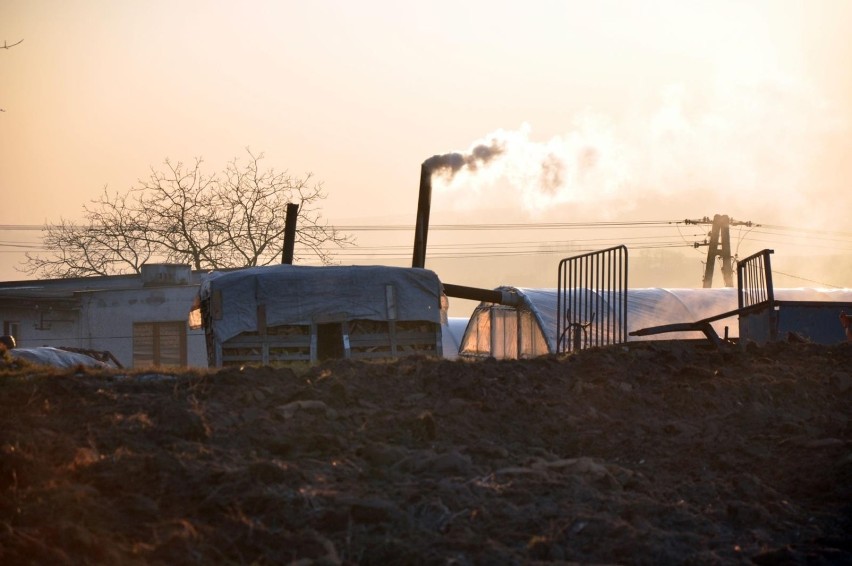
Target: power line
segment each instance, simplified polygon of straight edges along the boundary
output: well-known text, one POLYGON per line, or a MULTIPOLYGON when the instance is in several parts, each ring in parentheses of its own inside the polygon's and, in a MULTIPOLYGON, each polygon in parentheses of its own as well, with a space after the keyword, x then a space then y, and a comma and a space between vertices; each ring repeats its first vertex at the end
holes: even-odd
POLYGON ((852 238, 852 232, 836 231, 809 229, 780 225, 762 224, 761 226, 765 228, 776 230, 796 232, 802 233, 819 234, 834 235, 852 238))
MULTIPOLYGON (((465 231, 553 230, 610 229, 616 228, 631 229, 644 228, 648 229, 673 227, 680 231, 681 225, 694 225, 702 221, 667 221, 663 220, 631 221, 572 222, 560 223, 494 223, 472 224, 435 224, 430 226, 430 231, 465 231)), ((795 238, 801 235, 817 236, 816 240, 844 243, 852 243, 852 233, 847 232, 805 229, 786 226, 751 223, 742 223, 751 226, 749 233, 772 235, 784 238, 795 238)), ((306 226, 300 229, 308 231, 326 228, 344 232, 363 232, 392 231, 413 232, 414 226, 406 224, 377 224, 375 225, 331 225, 324 227, 306 226)), ((23 224, 0 224, 0 231, 44 231, 47 225, 23 224)), ((0 246, 7 246, 11 244, 0 243, 0 246)), ((34 241, 31 245, 37 245, 34 241)))
POLYGON ((43 231, 46 225, 21 224, 14 225, 12 224, 0 224, 0 230, 15 231, 43 231))
POLYGON ((774 268, 772 270, 773 274, 778 274, 792 278, 818 284, 827 287, 841 289, 845 287, 842 287, 822 282, 806 278, 790 274, 779 271, 774 268))
MULTIPOLYGON (((550 247, 575 248, 579 246, 596 245, 605 245, 609 243, 622 243, 631 247, 653 247, 662 246, 691 247, 691 244, 663 235, 646 236, 611 237, 603 238, 581 238, 565 240, 537 240, 473 242, 434 243, 430 246, 430 250, 465 249, 497 249, 533 247, 532 251, 539 250, 543 247, 550 247)), ((410 246, 406 244, 396 245, 358 245, 350 247, 333 248, 334 253, 347 254, 378 250, 410 250, 410 246)), ((309 253, 311 248, 304 246, 298 246, 298 251, 302 253, 309 253)), ((108 251, 107 248, 90 248, 90 251, 108 251)), ((8 250, 14 254, 17 250, 8 250)))
MULTIPOLYGON (((537 230, 579 230, 598 229, 623 230, 631 233, 616 236, 551 240, 543 239, 507 240, 479 242, 442 242, 439 237, 429 247, 429 257, 449 259, 464 258, 522 256, 593 251, 596 247, 614 243, 627 245, 631 249, 641 250, 658 249, 695 248, 695 243, 689 240, 705 237, 703 230, 695 231, 696 226, 692 226, 689 235, 683 232, 686 221, 668 221, 650 220, 646 221, 584 222, 552 223, 437 224, 430 227, 430 231, 459 232, 537 230), (648 229, 654 229, 661 233, 650 235, 637 235, 636 231, 643 232, 648 229), (673 229, 678 233, 664 233, 673 229)), ((825 231, 809 231, 814 234, 808 242, 803 242, 790 227, 752 225, 748 231, 738 236, 737 250, 743 242, 791 245, 845 252, 852 248, 852 235, 841 232, 825 231)), ((353 260, 374 258, 389 259, 404 259, 410 256, 411 245, 394 243, 326 249, 335 256, 353 260)), ((41 242, 2 240, 0 244, 0 254, 14 254, 51 252, 41 242)), ((394 231, 411 232, 414 227, 407 225, 379 224, 375 225, 340 225, 332 227, 338 231, 370 232, 394 231)), ((18 230, 33 231, 42 230, 43 226, 27 224, 0 225, 0 230, 18 230)), ((312 252, 310 248, 299 246, 296 251, 301 257, 310 256, 312 252)))
MULTIPOLYGON (((557 229, 637 227, 661 227, 685 225, 694 225, 705 221, 701 220, 647 220, 625 221, 564 222, 496 223, 460 224, 431 224, 429 230, 517 230, 540 229, 557 229)), ((741 224, 753 227, 784 232, 833 236, 852 239, 852 232, 824 230, 750 222, 746 223, 736 222, 731 225, 741 224)), ((343 224, 316 227, 308 226, 301 228, 305 230, 327 228, 342 231, 414 231, 414 224, 374 224, 364 225, 358 224, 348 225, 343 224)), ((52 224, 0 224, 0 231, 43 231, 52 224)), ((77 228, 83 228, 83 225, 71 225, 77 228)))
POLYGON ((821 249, 843 251, 852 251, 852 242, 849 242, 849 247, 833 245, 821 245, 812 241, 798 241, 792 240, 780 241, 777 239, 771 239, 748 237, 745 240, 752 242, 775 245, 779 243, 788 246, 802 247, 812 249, 821 249))
MULTIPOLYGON (((429 231, 451 231, 506 230, 569 229, 591 229, 624 227, 624 228, 647 227, 651 228, 656 227, 660 228, 670 226, 671 221, 634 221, 612 222, 601 222, 546 223, 497 223, 475 224, 433 224, 429 226, 429 231)), ((414 225, 336 225, 332 228, 341 231, 414 231, 414 225)))
MULTIPOLYGON (((825 241, 834 241, 841 242, 845 241, 852 242, 852 235, 844 237, 839 233, 829 234, 827 233, 823 235, 811 235, 807 238, 810 240, 825 241)), ((800 239, 803 234, 801 233, 786 233, 782 231, 764 230, 755 227, 754 233, 759 234, 772 235, 787 238, 793 238, 800 239)))
MULTIPOLYGON (((656 227, 664 227, 672 225, 675 221, 657 220, 650 220, 646 221, 611 221, 589 222, 547 223, 542 222, 524 223, 491 223, 469 224, 431 224, 429 230, 440 230, 516 230, 539 229, 590 228, 633 227, 641 226, 656 227)), ((329 225, 325 227, 306 226, 299 229, 305 230, 327 228, 344 231, 414 231, 414 224, 375 224, 373 225, 329 225)), ((0 224, 0 231, 43 231, 49 225, 21 224, 0 224)), ((85 226, 76 224, 75 228, 85 228, 85 226)))

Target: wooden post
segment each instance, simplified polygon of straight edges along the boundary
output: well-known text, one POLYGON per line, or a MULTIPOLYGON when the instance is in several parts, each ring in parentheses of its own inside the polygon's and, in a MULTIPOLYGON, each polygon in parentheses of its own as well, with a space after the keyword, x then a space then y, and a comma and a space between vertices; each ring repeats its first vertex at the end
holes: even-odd
POLYGON ((296 229, 299 205, 292 203, 288 203, 286 209, 284 242, 282 254, 282 264, 293 264, 295 238, 296 234, 296 229))

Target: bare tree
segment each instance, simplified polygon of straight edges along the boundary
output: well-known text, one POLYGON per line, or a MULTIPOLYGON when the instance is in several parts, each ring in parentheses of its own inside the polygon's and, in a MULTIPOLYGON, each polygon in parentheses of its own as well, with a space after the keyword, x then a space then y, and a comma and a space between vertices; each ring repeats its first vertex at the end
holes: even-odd
POLYGON ((143 263, 155 261, 188 263, 195 269, 221 269, 271 264, 280 261, 287 203, 299 203, 296 260, 312 255, 326 265, 332 261, 331 249, 352 244, 352 240, 322 221, 318 203, 326 197, 321 183, 313 182, 310 173, 301 178, 259 166, 264 154, 255 155, 247 149, 249 159, 244 166, 235 157, 220 174, 205 174, 201 158, 190 165, 166 160, 162 171, 152 168, 150 175, 124 194, 105 192, 83 208, 84 223, 77 224, 64 219, 44 227, 43 254, 28 254, 21 270, 40 277, 59 278, 140 272, 143 263))

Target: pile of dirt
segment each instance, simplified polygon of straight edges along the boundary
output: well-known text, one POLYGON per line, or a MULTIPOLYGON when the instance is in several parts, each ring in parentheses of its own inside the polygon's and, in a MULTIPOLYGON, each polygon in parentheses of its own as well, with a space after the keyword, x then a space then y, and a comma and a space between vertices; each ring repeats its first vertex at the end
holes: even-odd
POLYGON ((575 355, 520 361, 454 361, 414 358, 382 363, 333 362, 296 373, 289 369, 249 368, 210 372, 122 374, 79 370, 58 374, 34 369, 0 376, 0 562, 7 564, 116 564, 529 564, 555 562, 650 564, 852 564, 852 345, 781 344, 746 350, 718 351, 697 343, 658 342, 585 351, 575 355))

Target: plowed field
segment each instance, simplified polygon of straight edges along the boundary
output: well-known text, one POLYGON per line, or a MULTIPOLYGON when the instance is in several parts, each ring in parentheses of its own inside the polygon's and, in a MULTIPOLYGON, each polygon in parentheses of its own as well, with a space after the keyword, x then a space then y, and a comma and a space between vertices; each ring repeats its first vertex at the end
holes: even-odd
POLYGON ((829 347, 799 343, 721 352, 699 343, 658 342, 586 351, 574 355, 521 361, 452 361, 415 358, 379 363, 333 362, 300 371, 268 368, 227 369, 216 373, 58 372, 32 366, 0 370, 0 564, 534 564, 543 563, 702 564, 852 564, 852 343, 829 347))

